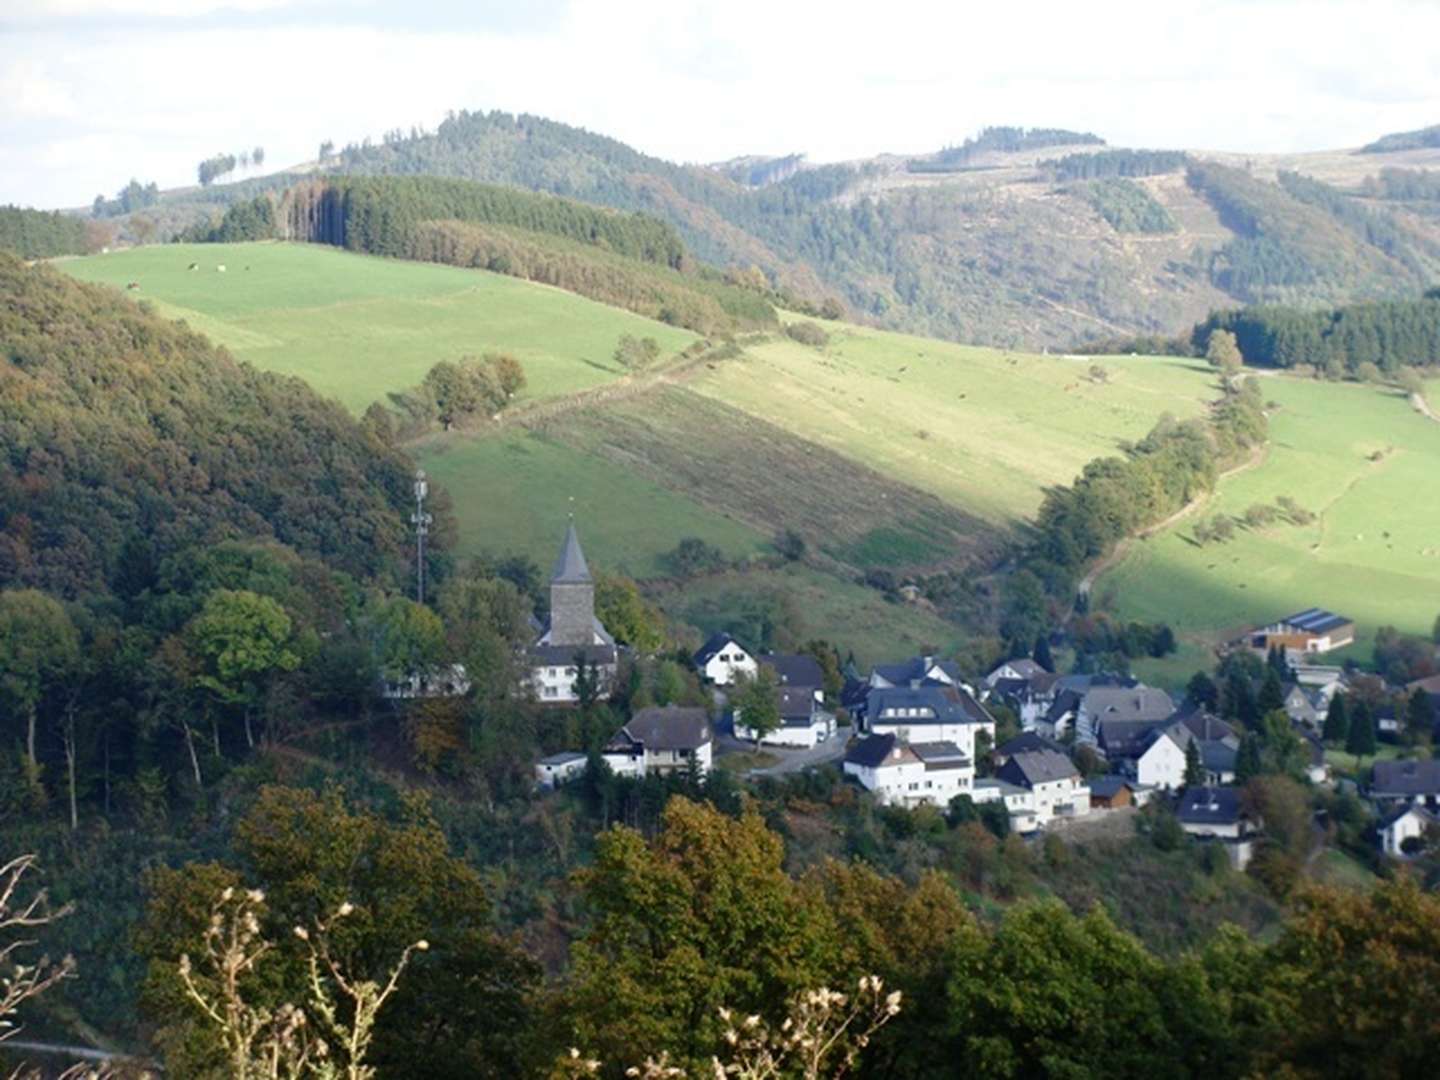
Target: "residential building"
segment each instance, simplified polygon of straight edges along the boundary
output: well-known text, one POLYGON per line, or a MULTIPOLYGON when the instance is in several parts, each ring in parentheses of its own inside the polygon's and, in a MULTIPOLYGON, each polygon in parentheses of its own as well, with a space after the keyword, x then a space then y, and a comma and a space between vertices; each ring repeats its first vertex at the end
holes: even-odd
POLYGON ((953 743, 941 741, 910 744, 893 734, 867 735, 849 748, 843 762, 843 771, 876 795, 877 801, 885 805, 913 807, 928 803, 944 809, 956 795, 971 793, 974 771, 972 759, 953 743))
POLYGON ((1297 682, 1287 687, 1284 704, 1284 708, 1293 723, 1303 724, 1309 730, 1321 730, 1330 702, 1320 687, 1306 685, 1297 682))
POLYGON ((1440 759, 1378 761, 1374 763, 1369 793, 1373 800, 1381 804, 1416 803, 1430 810, 1440 809, 1440 759))
POLYGON ((536 767, 536 778, 539 785, 544 788, 556 788, 582 775, 587 767, 587 756, 577 751, 566 751, 541 758, 536 767))
POLYGON ((598 698, 607 698, 618 671, 618 650, 614 640, 594 614, 594 584, 573 523, 569 525, 551 576, 550 592, 551 600, 549 619, 538 627, 539 635, 528 651, 531 686, 541 704, 573 704, 579 700, 576 685, 582 663, 596 681, 598 698))
POLYGON ((1138 782, 1119 774, 1109 774, 1104 776, 1092 777, 1087 781, 1091 794, 1091 809, 1118 809, 1141 804, 1136 798, 1138 782))
POLYGON ((1322 653, 1352 644, 1355 639, 1355 625, 1350 619, 1319 608, 1309 608, 1250 633, 1247 640, 1251 648, 1266 652, 1275 648, 1306 654, 1322 653))
MULTIPOLYGON (((823 692, 820 688, 780 686, 776 690, 781 725, 761 740, 762 744, 801 748, 810 748, 835 736, 836 718, 824 708, 823 692)), ((734 711, 734 734, 737 739, 753 740, 756 732, 744 725, 742 709, 734 711)))
POLYGON ((1017 833, 1026 834, 1036 831, 1038 827, 1035 810, 1035 795, 1030 789, 996 778, 974 779, 971 794, 973 802, 978 804, 995 801, 1002 801, 1009 813, 1011 830, 1017 833))
POLYGON ((1251 842, 1247 839, 1259 823, 1251 821, 1242 807, 1239 790, 1232 787, 1192 786, 1184 791, 1177 810, 1177 817, 1184 832, 1197 837, 1223 842, 1233 864, 1239 869, 1244 869, 1252 854, 1251 842))
POLYGON ((639 776, 684 771, 694 768, 701 774, 708 774, 712 766, 713 750, 713 735, 707 712, 702 708, 666 706, 643 708, 614 735, 604 748, 603 757, 617 774, 639 776))
POLYGON ((765 654, 759 658, 759 662, 773 671, 778 685, 822 689, 824 685, 824 676, 820 665, 816 658, 807 654, 765 654))
POLYGON ((1087 815, 1090 809, 1090 791, 1083 778, 1069 758, 1053 750, 1042 749, 1013 754, 996 773, 997 778, 1030 791, 1033 796, 1037 827, 1043 828, 1056 818, 1071 818, 1087 815))
POLYGON ((1145 737, 1145 747, 1133 761, 1134 774, 1137 782, 1155 787, 1164 791, 1173 791, 1185 786, 1185 775, 1187 763, 1187 746, 1192 740, 1184 724, 1177 724, 1152 728, 1145 737))
POLYGON ((721 632, 714 635, 694 654, 693 661, 698 672, 703 679, 717 686, 728 686, 733 684, 737 677, 755 677, 758 671, 758 664, 754 656, 729 634, 721 632))
POLYGON ((1081 697, 1075 719, 1077 742, 1093 744, 1097 742, 1100 723, 1107 721, 1147 722, 1154 723, 1169 719, 1176 711, 1174 702, 1165 691, 1141 684, 1133 686, 1090 686, 1081 697))
POLYGON ((993 762, 996 769, 1016 753, 1036 751, 1046 749, 1064 753, 1064 748, 1061 743, 1047 738, 1034 731, 1026 731, 1012 738, 994 749, 993 762))
POLYGON ((1005 661, 985 676, 984 682, 993 690, 1001 680, 1014 680, 1028 683, 1034 676, 1049 673, 1039 664, 1031 658, 1022 658, 1013 660, 1005 661))
POLYGON ((1417 803, 1399 807, 1381 820, 1378 829, 1382 852, 1391 857, 1400 858, 1411 854, 1405 849, 1406 841, 1421 841, 1428 831, 1440 828, 1440 817, 1417 803))
POLYGON ((969 693, 958 687, 943 685, 924 685, 912 688, 906 687, 872 688, 867 696, 864 729, 869 734, 894 734, 909 742, 954 742, 967 757, 974 758, 976 735, 983 730, 993 740, 995 728, 993 719, 969 693))

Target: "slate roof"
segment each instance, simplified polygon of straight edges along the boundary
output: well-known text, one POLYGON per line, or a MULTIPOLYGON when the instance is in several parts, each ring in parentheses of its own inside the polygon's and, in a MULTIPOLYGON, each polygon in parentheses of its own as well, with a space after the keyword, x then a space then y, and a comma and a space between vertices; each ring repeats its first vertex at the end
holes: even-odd
POLYGON ((1106 719, 1155 722, 1167 719, 1176 713, 1174 702, 1164 690, 1145 686, 1123 687, 1093 686, 1084 694, 1083 705, 1084 709, 1091 719, 1098 722, 1106 719))
POLYGON ((868 683, 852 677, 847 677, 841 692, 841 705, 852 713, 864 710, 870 689, 868 683))
POLYGON ((995 749, 996 756, 1008 757, 1021 752, 1030 752, 1045 749, 1061 752, 1061 745, 1034 732, 1024 732, 1007 741, 995 749))
POLYGON ((910 750, 924 763, 926 770, 935 770, 967 768, 970 764, 970 760, 953 741, 916 743, 910 744, 910 750))
POLYGON ((771 667, 776 673, 780 683, 787 686, 819 688, 824 685, 823 672, 817 660, 812 656, 801 654, 767 654, 759 658, 761 663, 771 667))
POLYGON ((1128 778, 1114 774, 1110 774, 1091 778, 1088 782, 1092 797, 1107 800, 1113 798, 1121 789, 1127 787, 1134 791, 1134 784, 1128 778))
POLYGON ((1230 787, 1191 786, 1184 791, 1176 814, 1182 824, 1209 825, 1234 825, 1242 818, 1239 789, 1230 787))
POLYGON ((815 706, 814 688, 808 687, 781 687, 778 691, 780 717, 787 726, 809 727, 815 706))
POLYGON ((927 725, 993 722, 970 696, 962 693, 953 695, 945 693, 953 688, 933 685, 920 687, 881 687, 871 689, 867 704, 868 723, 914 727, 927 725), (925 710, 929 715, 917 716, 883 716, 887 710, 925 710))
POLYGON ((693 659, 696 666, 703 667, 718 654, 727 649, 733 644, 749 655, 749 651, 744 648, 733 636, 725 632, 720 632, 711 636, 699 650, 694 654, 693 659))
POLYGON ((1440 759, 1374 762, 1370 794, 1384 797, 1427 796, 1440 795, 1440 759))
POLYGON ((584 645, 533 645, 528 652, 532 666, 551 666, 560 667, 573 665, 577 654, 582 654, 588 664, 607 666, 616 664, 618 650, 614 644, 584 645))
POLYGON ((552 571, 551 583, 574 584, 594 584, 581 548, 573 521, 568 526, 561 550, 552 571))
POLYGON ((892 734, 869 735, 855 742, 847 751, 844 762, 868 768, 874 768, 884 763, 899 741, 897 736, 892 734))
POLYGON ((1079 772, 1069 758, 1053 750, 1038 750, 1019 753, 1011 757, 996 773, 999 778, 1026 787, 1032 787, 1037 784, 1079 777, 1079 772))
POLYGON ((1231 724, 1203 710, 1184 715, 1180 720, 1190 733, 1203 741, 1210 741, 1231 738, 1238 738, 1238 734, 1231 724))
POLYGON ((557 766, 572 763, 578 760, 585 760, 587 755, 577 751, 564 751, 541 758, 537 764, 544 765, 557 766))
POLYGON ((1027 680, 1039 673, 1045 672, 1045 668, 1029 657, 1006 661, 1000 664, 989 674, 991 678, 1000 670, 1007 667, 1016 672, 1019 678, 1027 680))
POLYGON ((926 679, 927 673, 937 667, 952 681, 960 681, 961 675, 958 665, 952 662, 938 660, 933 657, 914 657, 899 663, 875 665, 872 671, 872 680, 877 677, 894 687, 906 686, 926 679))
POLYGON ((711 734, 708 716, 704 708, 667 706, 646 708, 639 711, 620 731, 628 737, 643 744, 647 751, 693 751, 711 741, 711 734))
POLYGON ((1160 722, 1149 720, 1129 720, 1109 719, 1100 721, 1097 727, 1097 743, 1107 758, 1112 760, 1129 757, 1139 757, 1153 742, 1152 733, 1156 732, 1163 726, 1160 722))
POLYGON ((1028 794, 1028 789, 996 777, 976 779, 973 785, 974 790, 989 789, 995 789, 1003 796, 1028 794))
POLYGON ((1383 831, 1408 814, 1415 813, 1427 824, 1433 824, 1440 825, 1440 818, 1419 804, 1406 804, 1397 808, 1380 819, 1377 827, 1383 831))

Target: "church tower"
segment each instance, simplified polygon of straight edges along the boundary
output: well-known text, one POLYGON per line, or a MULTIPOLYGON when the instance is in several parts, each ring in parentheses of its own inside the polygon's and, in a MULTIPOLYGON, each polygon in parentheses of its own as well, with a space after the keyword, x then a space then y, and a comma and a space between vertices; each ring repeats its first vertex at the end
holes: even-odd
POLYGON ((595 627, 594 600, 594 582, 583 554, 573 522, 569 526, 551 577, 551 612, 547 644, 559 646, 586 646, 600 643, 595 627))

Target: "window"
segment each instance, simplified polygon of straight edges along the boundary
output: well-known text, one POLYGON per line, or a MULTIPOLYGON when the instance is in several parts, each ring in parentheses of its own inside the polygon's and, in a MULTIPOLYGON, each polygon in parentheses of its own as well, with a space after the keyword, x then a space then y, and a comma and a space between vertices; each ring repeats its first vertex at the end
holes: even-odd
POLYGON ((556 697, 558 694, 558 688, 551 686, 546 686, 544 689, 544 697, 556 697))
POLYGON ((918 782, 910 782, 907 788, 911 791, 915 791, 919 789, 919 785, 918 782))

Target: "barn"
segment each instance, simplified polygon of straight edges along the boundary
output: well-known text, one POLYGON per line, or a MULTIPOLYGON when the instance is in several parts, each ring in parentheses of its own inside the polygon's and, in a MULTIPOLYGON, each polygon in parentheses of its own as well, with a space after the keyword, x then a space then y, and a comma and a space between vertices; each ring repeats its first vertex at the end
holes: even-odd
POLYGON ((1355 624, 1348 618, 1320 608, 1309 608, 1251 633, 1250 643, 1253 648, 1267 652, 1273 648, 1302 653, 1322 653, 1352 644, 1355 639, 1355 624))

